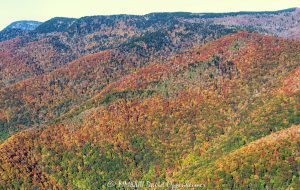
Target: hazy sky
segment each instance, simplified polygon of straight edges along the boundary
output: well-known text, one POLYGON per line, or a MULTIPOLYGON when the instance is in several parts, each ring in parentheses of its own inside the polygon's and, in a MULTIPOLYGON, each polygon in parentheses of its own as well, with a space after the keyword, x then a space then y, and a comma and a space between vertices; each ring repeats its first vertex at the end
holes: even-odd
POLYGON ((168 12, 177 11, 200 12, 225 12, 248 11, 276 10, 294 7, 300 7, 300 0, 0 0, 0 30, 7 25, 16 20, 33 20, 44 21, 56 16, 73 17, 77 18, 78 17, 93 15, 122 14, 120 13, 131 14, 143 14, 151 12, 168 12))

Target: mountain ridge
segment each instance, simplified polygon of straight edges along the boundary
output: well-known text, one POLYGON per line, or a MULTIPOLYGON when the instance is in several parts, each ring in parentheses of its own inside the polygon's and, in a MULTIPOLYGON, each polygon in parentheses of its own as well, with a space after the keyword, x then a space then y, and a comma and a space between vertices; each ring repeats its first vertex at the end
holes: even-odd
POLYGON ((35 29, 41 24, 42 24, 42 22, 30 20, 18 20, 20 21, 16 21, 10 24, 3 29, 4 30, 15 29, 19 29, 31 31, 35 29))
POLYGON ((84 16, 79 18, 63 17, 55 17, 48 20, 44 22, 29 20, 21 20, 15 21, 10 24, 3 29, 9 29, 13 28, 22 29, 21 25, 20 27, 14 25, 16 25, 24 23, 33 24, 33 26, 29 28, 29 30, 33 30, 40 25, 43 24, 52 20, 60 19, 67 20, 78 20, 90 17, 120 17, 124 16, 135 17, 145 17, 161 15, 165 15, 176 16, 180 15, 185 16, 197 16, 212 17, 216 16, 218 17, 223 16, 221 17, 227 16, 231 16, 235 15, 235 16, 239 15, 248 14, 275 14, 293 12, 299 10, 300 8, 296 7, 292 7, 294 8, 289 8, 280 10, 272 11, 247 11, 227 12, 202 12, 198 13, 194 12, 154 12, 141 15, 139 14, 120 14, 102 15, 98 15, 84 16))

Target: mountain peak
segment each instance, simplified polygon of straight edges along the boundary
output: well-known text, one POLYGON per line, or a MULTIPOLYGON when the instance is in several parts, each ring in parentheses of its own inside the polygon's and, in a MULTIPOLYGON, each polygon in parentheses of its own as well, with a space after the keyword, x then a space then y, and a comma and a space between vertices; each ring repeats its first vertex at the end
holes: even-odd
POLYGON ((24 20, 20 20, 22 21, 16 21, 7 26, 4 30, 13 29, 18 29, 27 30, 31 31, 35 29, 41 24, 43 23, 38 21, 24 20))

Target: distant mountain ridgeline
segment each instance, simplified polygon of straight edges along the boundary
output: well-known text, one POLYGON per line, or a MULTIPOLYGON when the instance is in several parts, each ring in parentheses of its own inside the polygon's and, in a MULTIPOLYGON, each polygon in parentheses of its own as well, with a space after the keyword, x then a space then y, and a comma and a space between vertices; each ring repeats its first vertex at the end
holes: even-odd
MULTIPOLYGON (((273 25, 276 29, 280 25, 292 25, 298 21, 297 14, 299 14, 299 8, 291 8, 277 11, 253 12, 243 12, 221 13, 193 13, 185 12, 163 13, 152 13, 141 16, 133 15, 123 15, 101 16, 95 16, 83 17, 79 19, 71 18, 57 17, 49 20, 43 23, 35 21, 17 21, 11 24, 4 29, 7 34, 9 30, 17 29, 20 29, 24 31, 32 31, 32 34, 37 33, 66 32, 73 34, 91 33, 96 30, 99 30, 103 25, 110 26, 114 26, 114 24, 117 20, 121 20, 131 22, 131 24, 136 26, 140 29, 146 28, 156 23, 157 24, 169 20, 176 20, 189 19, 187 20, 199 19, 219 23, 219 20, 225 19, 235 25, 246 28, 250 26, 257 25, 257 29, 266 28, 256 22, 273 21, 268 23, 269 26, 273 25), (236 21, 241 17, 245 20, 244 24, 236 21), (287 23, 284 23, 280 18, 285 18, 291 21, 287 23)), ((0 40, 2 41, 18 36, 16 35, 6 35, 6 39, 1 32, 0 35, 0 40)), ((19 37, 25 34, 19 33, 19 37)), ((265 32, 271 32, 270 29, 265 32)))
POLYGON ((28 21, 24 20, 26 21, 18 21, 14 22, 7 26, 4 30, 14 29, 18 29, 31 31, 35 30, 38 26, 42 24, 42 22, 34 21, 28 21))
POLYGON ((83 17, 78 19, 57 17, 42 23, 30 21, 22 21, 14 23, 0 32, 0 42, 19 37, 10 48, 4 47, 6 43, 0 43, 0 48, 6 51, 5 55, 14 54, 14 62, 22 60, 20 64, 21 69, 13 74, 5 65, 9 64, 7 59, 3 58, 3 63, 0 70, 2 76, 0 80, 0 86, 6 84, 10 84, 26 78, 50 71, 78 58, 83 55, 109 49, 118 48, 118 50, 126 53, 133 52, 144 59, 144 62, 152 58, 163 57, 206 42, 236 31, 241 30, 255 31, 293 39, 298 39, 298 29, 300 20, 299 9, 295 8, 286 10, 271 12, 252 12, 224 13, 220 14, 210 13, 200 14, 183 12, 171 13, 153 13, 141 16, 130 15, 95 16, 83 17), (43 51, 43 56, 38 53, 33 44, 38 44, 43 51))

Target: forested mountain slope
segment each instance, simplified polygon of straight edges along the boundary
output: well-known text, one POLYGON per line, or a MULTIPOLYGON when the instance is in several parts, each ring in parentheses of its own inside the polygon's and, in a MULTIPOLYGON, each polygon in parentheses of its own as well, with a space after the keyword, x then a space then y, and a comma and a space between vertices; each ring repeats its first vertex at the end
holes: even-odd
POLYGON ((1 89, 2 132, 4 141, 0 146, 0 186, 6 189, 12 188, 39 189, 105 189, 109 180, 147 180, 153 182, 188 182, 197 184, 202 183, 208 189, 297 189, 299 185, 299 131, 300 105, 299 96, 300 42, 243 31, 227 35, 198 47, 193 47, 163 59, 155 59, 144 64, 132 65, 131 56, 124 56, 121 69, 115 61, 119 59, 118 49, 107 50, 94 54, 84 56, 47 74, 21 81, 1 89), (8 137, 9 131, 17 131, 21 127, 29 128, 8 137), (17 117, 29 119, 27 123, 17 117), (40 124, 48 121, 48 125, 40 124))
MULTIPOLYGON (((61 18, 54 18, 40 25, 34 30, 28 33, 6 41, 0 42, 0 58, 1 62, 0 67, 0 86, 6 86, 31 77, 45 74, 63 66, 85 55, 111 49, 117 49, 124 54, 135 54, 130 57, 135 62, 146 62, 158 57, 166 57, 190 47, 201 44, 237 30, 226 27, 209 22, 203 21, 192 23, 181 21, 176 16, 172 16, 169 20, 162 17, 146 18, 142 16, 119 15, 117 16, 104 16, 84 17, 79 19, 61 18)), ((4 29, 2 32, 7 33, 4 29)))

